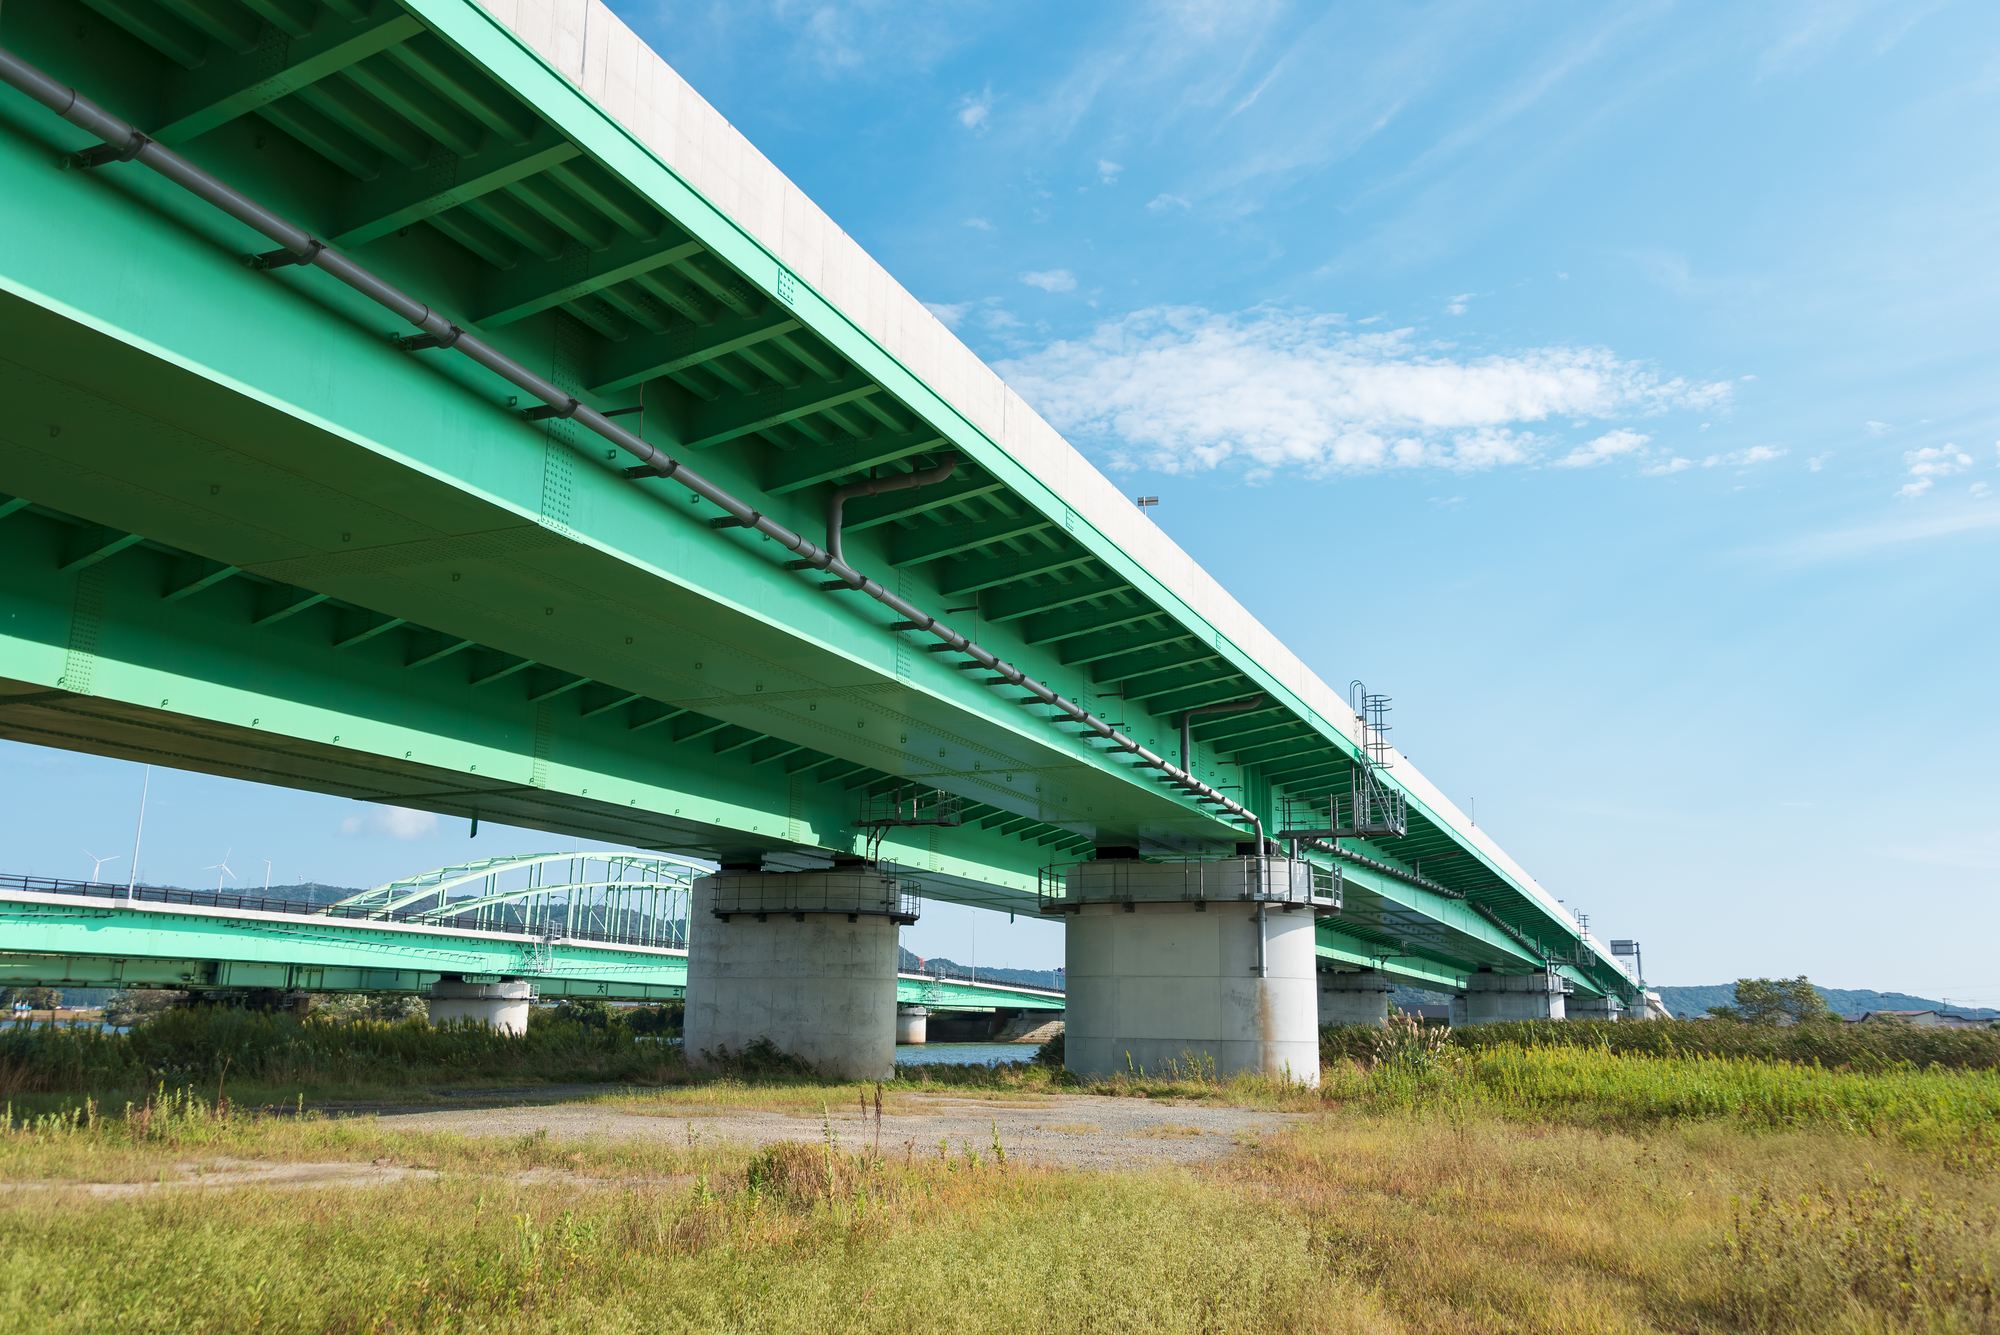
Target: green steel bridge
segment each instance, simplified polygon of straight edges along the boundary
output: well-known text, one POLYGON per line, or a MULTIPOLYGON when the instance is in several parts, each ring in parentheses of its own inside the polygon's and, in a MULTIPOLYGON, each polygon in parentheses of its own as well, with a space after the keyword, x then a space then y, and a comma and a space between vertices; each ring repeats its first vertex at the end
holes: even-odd
MULTIPOLYGON (((322 905, 277 897, 148 886, 127 887, 18 876, 0 878, 0 985, 163 988, 211 993, 354 991, 422 994, 441 977, 529 980, 544 998, 579 997, 640 1001, 681 999, 686 991, 689 886, 706 864, 658 854, 557 854, 487 859, 439 869, 322 905)), ((1063 1010, 1062 991, 974 978, 905 972, 897 979, 898 1002, 956 1010, 1063 1010)))
MULTIPOLYGON (((11 0, 0 11, 0 700, 0 736, 710 860, 803 868, 858 854, 893 859, 923 897, 1012 912, 1034 910, 1043 870, 1105 847, 1196 859, 1282 836, 1340 880, 1342 909, 1318 926, 1321 960, 1449 991, 1474 972, 1560 972, 1578 992, 1636 1001, 1637 979, 1383 739, 1363 698, 1332 691, 1171 542, 596 0, 11 0)), ((442 930, 482 960, 520 948, 461 930, 353 919, 316 925, 342 968, 393 967, 412 936, 442 930)), ((163 930, 164 907, 79 905, 32 930, 57 955, 94 912, 130 932, 163 930)), ((8 950, 32 933, 10 916, 8 950)))

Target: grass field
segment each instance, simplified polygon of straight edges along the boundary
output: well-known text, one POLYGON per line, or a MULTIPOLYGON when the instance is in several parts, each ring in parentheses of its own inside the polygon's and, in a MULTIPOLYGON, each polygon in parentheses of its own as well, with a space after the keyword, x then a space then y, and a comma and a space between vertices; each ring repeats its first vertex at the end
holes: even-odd
MULTIPOLYGON (((35 1097, 73 1105, 13 1116, 0 1142, 0 1325, 9 1330, 118 1331, 659 1330, 1613 1332, 1629 1331, 2000 1332, 1995 1270, 2000 1076, 1990 1069, 1839 1070, 1747 1057, 1653 1055, 1512 1040, 1464 1045, 1421 1035, 1330 1066, 1319 1092, 1270 1082, 1124 1078, 1099 1094, 1254 1104, 1310 1114, 1261 1145, 1196 1168, 1093 1174, 1031 1166, 991 1145, 884 1159, 816 1134, 759 1152, 700 1142, 603 1143, 388 1132, 369 1117, 276 1116, 217 1106, 212 1091, 164 1091, 116 1113, 53 1090, 35 1097), (174 1180, 191 1167, 310 1162, 384 1165, 426 1174, 367 1186, 158 1190, 108 1200, 83 1184, 174 1180)), ((695 1082, 607 1092, 607 1101, 679 1117, 709 1106, 806 1108, 865 1091, 788 1077, 695 1082)), ((983 1076, 982 1097, 1067 1098, 1047 1070, 983 1076)), ((927 1097, 907 1081, 882 1091, 890 1107, 927 1097)))

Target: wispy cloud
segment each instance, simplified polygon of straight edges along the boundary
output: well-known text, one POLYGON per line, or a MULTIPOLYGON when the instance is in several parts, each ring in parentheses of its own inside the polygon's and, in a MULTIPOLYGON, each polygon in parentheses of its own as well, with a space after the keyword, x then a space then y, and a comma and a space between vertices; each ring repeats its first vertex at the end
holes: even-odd
POLYGON ((1747 467, 1769 462, 1784 456, 1788 451, 1783 448, 1767 446, 1756 446, 1745 449, 1706 457, 1702 462, 1704 468, 1722 467, 1747 467))
POLYGON ((1047 271, 1034 271, 1026 272, 1021 275, 1021 282, 1051 293, 1069 292, 1075 290, 1077 282, 1073 273, 1065 268, 1047 271))
POLYGON ((988 126, 993 108, 997 101, 989 84, 981 93, 964 95, 956 106, 955 113, 960 124, 969 130, 982 130, 988 126))
POLYGON ((924 302, 924 306, 944 324, 949 328, 956 329, 977 303, 969 302, 952 304, 924 302))
POLYGON ((1788 563, 1804 564, 1866 556, 1890 548, 1966 534, 1976 534, 2000 529, 2000 505, 1975 499, 1972 503, 1954 502, 1952 508, 1942 512, 1929 509, 1905 512, 1910 517, 1805 536, 1770 552, 1788 563))
MULTIPOLYGON (((1236 461, 1260 473, 1291 467, 1312 476, 1395 467, 1487 468, 1531 461, 1553 444, 1527 427, 1551 417, 1587 420, 1655 414, 1679 407, 1713 408, 1728 402, 1729 386, 1663 378, 1650 368, 1597 348, 1548 347, 1483 357, 1458 357, 1448 345, 1421 344, 1410 330, 1358 334, 1340 317, 1266 307, 1231 316, 1185 307, 1149 309, 1103 324, 1088 339, 1065 341, 997 365, 997 369, 1056 425, 1107 450, 1111 464, 1193 472, 1236 461)), ((1581 448, 1610 458, 1645 445, 1647 436, 1621 427, 1581 448)))
POLYGON ((990 220, 983 217, 970 217, 963 220, 962 225, 971 229, 989 232, 996 231, 995 226, 990 220))
POLYGON ((1097 168, 1100 180, 1107 185, 1116 184, 1123 168, 1121 164, 1107 160, 1100 159, 1097 164, 1097 168))
POLYGON ((343 819, 338 830, 344 836, 366 835, 387 837, 406 841, 424 837, 436 829, 438 819, 435 813, 384 805, 373 806, 364 814, 343 819))
MULTIPOLYGON (((1652 440, 1651 436, 1620 427, 1576 448, 1565 457, 1554 462, 1556 467, 1590 467, 1641 451, 1652 440)), ((1664 471, 1679 471, 1671 467, 1664 471)))
POLYGON ((1191 207, 1189 201, 1181 197, 1166 193, 1162 193, 1149 202, 1146 207, 1150 212, 1161 213, 1171 210, 1187 210, 1191 207))
POLYGON ((1905 453, 1904 460, 1911 480, 1897 490, 1896 495, 1903 499, 1916 499, 1932 489, 1937 479, 1955 474, 1971 467, 1974 461, 1970 455, 1961 451, 1956 445, 1948 444, 1942 447, 1925 447, 1905 453))

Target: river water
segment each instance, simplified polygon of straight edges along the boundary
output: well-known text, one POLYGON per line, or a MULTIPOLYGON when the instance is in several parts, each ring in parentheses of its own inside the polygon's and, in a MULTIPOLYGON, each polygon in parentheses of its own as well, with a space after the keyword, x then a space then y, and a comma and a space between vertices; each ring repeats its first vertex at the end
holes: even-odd
POLYGON ((975 1042, 971 1043, 943 1043, 916 1045, 900 1045, 896 1048, 895 1063, 900 1066, 936 1064, 970 1064, 993 1065, 1031 1061, 1037 1050, 1037 1044, 975 1042))

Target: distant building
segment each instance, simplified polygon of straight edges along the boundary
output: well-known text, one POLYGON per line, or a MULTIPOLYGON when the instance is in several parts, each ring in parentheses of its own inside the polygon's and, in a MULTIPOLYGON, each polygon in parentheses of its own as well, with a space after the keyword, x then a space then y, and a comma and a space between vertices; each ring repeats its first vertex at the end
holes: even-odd
POLYGON ((1841 1017, 1849 1023, 1882 1022, 1901 1022, 1916 1026, 1955 1029, 1977 1029, 1994 1027, 1996 1022, 1938 1010, 1879 1010, 1841 1017))

